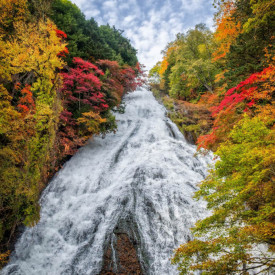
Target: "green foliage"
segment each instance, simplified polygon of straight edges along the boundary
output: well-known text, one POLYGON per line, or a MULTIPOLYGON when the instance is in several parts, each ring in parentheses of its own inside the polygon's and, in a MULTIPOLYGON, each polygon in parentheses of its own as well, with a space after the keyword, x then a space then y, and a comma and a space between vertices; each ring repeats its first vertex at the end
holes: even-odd
POLYGON ((258 268, 264 272, 271 269, 274 264, 274 254, 275 227, 274 223, 275 211, 275 205, 274 200, 275 192, 273 184, 274 176, 274 130, 269 129, 259 117, 250 118, 246 115, 231 132, 229 140, 221 145, 216 153, 219 157, 214 169, 210 171, 210 175, 201 185, 196 195, 197 198, 203 197, 208 203, 208 208, 212 210, 212 215, 199 222, 194 230, 195 237, 203 237, 207 236, 207 240, 197 239, 183 245, 177 250, 173 261, 180 264, 179 268, 182 274, 190 274, 188 270, 200 270, 205 274, 247 274, 248 270, 258 268), (264 250, 260 245, 268 245, 264 250))
POLYGON ((111 132, 115 132, 117 128, 116 119, 114 115, 109 111, 106 112, 106 113, 102 115, 105 119, 105 122, 101 123, 100 126, 100 133, 104 134, 103 135, 103 136, 111 132))
POLYGON ((76 56, 84 58, 88 57, 86 50, 83 46, 90 42, 88 37, 83 33, 86 23, 85 17, 77 6, 68 0, 55 0, 52 4, 50 14, 51 19, 53 20, 59 29, 65 32, 68 36, 67 42, 68 42, 69 55, 65 60, 71 62, 73 57, 76 56))
MULTIPOLYGON (((217 72, 215 65, 211 61, 212 54, 215 46, 213 40, 213 34, 203 25, 201 24, 196 26, 194 30, 190 30, 186 35, 179 39, 179 52, 180 54, 177 59, 178 70, 182 71, 183 75, 186 79, 187 90, 192 91, 190 90, 196 89, 200 86, 204 86, 207 91, 213 92, 214 86, 214 77, 217 72)), ((173 74, 170 76, 173 77, 173 74)))
POLYGON ((149 72, 156 77, 157 72, 160 78, 160 82, 163 88, 168 91, 170 96, 177 99, 185 99, 190 100, 198 95, 207 91, 213 92, 215 76, 219 71, 216 65, 211 60, 215 47, 215 44, 213 39, 213 35, 210 30, 206 28, 204 24, 198 24, 194 29, 190 30, 185 34, 178 34, 176 40, 168 44, 167 48, 164 54, 164 59, 162 63, 159 63, 149 72))
POLYGON ((166 96, 162 98, 164 106, 170 111, 174 111, 175 107, 174 100, 171 98, 167 96, 166 96))
POLYGON ((126 38, 122 36, 123 32, 122 30, 119 30, 114 27, 110 27, 109 25, 103 25, 99 27, 101 35, 101 36, 107 44, 115 53, 115 59, 109 58, 108 59, 112 60, 116 60, 121 65, 125 63, 131 66, 135 66, 137 62, 137 58, 136 55, 137 51, 131 46, 130 41, 126 38))
POLYGON ((157 64, 149 71, 149 75, 150 83, 156 84, 160 84, 160 68, 161 62, 157 62, 157 64))
POLYGON ((60 30, 64 31, 68 36, 68 44, 69 54, 65 60, 71 66, 73 57, 77 56, 93 62, 99 59, 105 59, 118 61, 121 65, 126 63, 131 66, 135 66, 137 62, 136 51, 131 45, 129 40, 122 35, 123 31, 118 30, 114 27, 112 28, 108 25, 99 27, 97 23, 93 18, 86 20, 85 17, 78 7, 69 0, 53 0, 52 7, 49 14, 52 19, 60 30))
POLYGON ((236 8, 233 14, 236 20, 240 22, 243 30, 238 36, 235 42, 231 46, 230 51, 227 53, 225 66, 228 71, 225 75, 225 80, 227 80, 228 86, 229 88, 234 86, 249 75, 262 69, 267 66, 265 55, 266 50, 270 45, 274 44, 275 20, 275 4, 274 0, 268 1, 263 0, 259 1, 241 0, 243 1, 236 1, 236 8))
POLYGON ((250 32, 254 29, 255 30, 256 29, 260 31, 264 30, 269 32, 268 37, 272 36, 272 30, 274 27, 275 13, 275 1, 273 0, 262 0, 260 1, 250 0, 250 4, 252 11, 253 16, 250 16, 243 26, 244 31, 249 33, 250 32))

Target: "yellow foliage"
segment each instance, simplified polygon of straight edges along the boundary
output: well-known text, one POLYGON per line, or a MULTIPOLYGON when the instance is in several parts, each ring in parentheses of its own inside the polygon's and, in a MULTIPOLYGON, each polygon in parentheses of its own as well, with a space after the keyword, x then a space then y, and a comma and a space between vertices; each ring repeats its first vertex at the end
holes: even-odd
POLYGON ((205 44, 201 44, 198 46, 198 50, 201 55, 203 55, 207 54, 207 48, 205 44))
POLYGON ((64 67, 64 63, 61 59, 57 57, 58 53, 65 49, 66 44, 61 41, 57 36, 55 31, 56 27, 49 19, 45 22, 41 21, 37 23, 26 23, 21 21, 14 23, 15 35, 5 43, 4 49, 7 54, 5 60, 9 65, 8 69, 10 74, 14 74, 28 71, 33 73, 40 78, 46 75, 48 79, 54 79, 55 75, 55 69, 64 67))
POLYGON ((225 70, 220 73, 215 75, 215 83, 218 83, 225 78, 224 75, 226 72, 226 70, 225 70))
POLYGON ((8 259, 10 255, 10 251, 6 251, 5 253, 0 253, 0 268, 2 268, 8 261, 8 259))
POLYGON ((7 220, 4 224, 0 221, 1 230, 0 239, 17 224, 24 221, 25 225, 34 225, 39 219, 39 213, 38 198, 44 182, 44 175, 50 167, 49 157, 53 151, 56 132, 58 125, 61 106, 57 91, 61 84, 59 70, 63 68, 66 63, 57 55, 65 49, 65 43, 56 33, 56 26, 49 20, 38 20, 30 22, 24 18, 27 14, 26 6, 27 1, 19 0, 6 1, 0 0, 0 6, 4 12, 0 22, 0 133, 4 141, 1 145, 0 156, 0 203, 1 209, 0 214, 7 220), (26 112, 23 116, 20 108, 25 107, 27 110, 31 103, 34 107, 31 112, 26 112), (26 84, 31 86, 28 93, 21 90, 26 84), (7 91, 6 87, 12 87, 13 91, 7 91), (16 95, 12 102, 11 93, 16 95), (6 204, 9 208, 7 216, 6 204))
POLYGON ((84 113, 83 112, 83 117, 78 118, 77 122, 81 125, 82 124, 86 125, 85 126, 85 130, 88 130, 88 132, 94 134, 98 134, 100 133, 100 129, 99 127, 101 123, 105 123, 106 121, 106 119, 101 117, 99 114, 92 111, 84 113))
POLYGON ((168 61, 169 57, 174 50, 175 50, 176 46, 172 46, 168 48, 166 52, 162 62, 161 63, 159 73, 159 74, 162 78, 164 74, 168 67, 169 63, 168 61))
POLYGON ((165 57, 164 60, 161 62, 160 69, 159 73, 161 77, 162 77, 165 72, 167 69, 169 64, 167 60, 166 59, 165 57))
POLYGON ((1 12, 0 21, 0 35, 2 35, 6 33, 7 29, 13 25, 13 22, 24 20, 28 17, 29 14, 27 6, 27 0, 0 0, 0 8, 1 12))

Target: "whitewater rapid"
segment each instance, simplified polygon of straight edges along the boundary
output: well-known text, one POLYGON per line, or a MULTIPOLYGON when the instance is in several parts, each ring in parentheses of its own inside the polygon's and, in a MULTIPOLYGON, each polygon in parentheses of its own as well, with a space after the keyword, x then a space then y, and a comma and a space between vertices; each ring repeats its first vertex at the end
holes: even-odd
POLYGON ((129 230, 136 240, 138 257, 145 274, 165 275, 177 274, 177 269, 169 263, 174 249, 192 238, 189 229, 200 218, 206 215, 204 202, 194 201, 192 197, 198 183, 206 176, 208 164, 212 162, 210 157, 196 155, 196 147, 187 143, 183 136, 177 128, 165 115, 165 108, 156 101, 151 92, 145 89, 141 89, 125 96, 126 113, 117 115, 118 129, 116 133, 107 134, 104 139, 98 137, 93 139, 72 158, 53 179, 43 193, 41 199, 41 220, 35 227, 26 229, 18 241, 10 262, 0 274, 41 275, 58 275, 62 274, 93 275, 101 273, 103 255, 117 225, 127 223, 125 230, 129 230))

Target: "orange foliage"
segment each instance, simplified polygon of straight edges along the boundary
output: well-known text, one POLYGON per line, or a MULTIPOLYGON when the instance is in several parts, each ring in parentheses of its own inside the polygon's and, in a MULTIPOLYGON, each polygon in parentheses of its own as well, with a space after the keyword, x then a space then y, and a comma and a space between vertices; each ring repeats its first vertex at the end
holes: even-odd
POLYGON ((197 141, 198 147, 198 149, 204 148, 208 148, 216 142, 218 138, 217 139, 216 130, 218 128, 213 128, 210 134, 203 135, 199 137, 197 141))
POLYGON ((167 69, 169 64, 166 58, 163 58, 165 59, 161 62, 160 71, 159 72, 160 76, 164 76, 163 75, 167 69))
POLYGON ((235 10, 234 2, 232 1, 228 1, 224 3, 223 3, 221 7, 222 16, 216 19, 217 28, 216 31, 214 35, 216 41, 219 45, 218 44, 218 48, 213 54, 213 60, 216 61, 220 59, 225 57, 228 52, 229 52, 230 46, 235 40, 241 31, 241 24, 240 22, 236 22, 232 16, 235 10))
POLYGON ((8 261, 8 259, 10 255, 10 251, 6 251, 5 253, 0 253, 0 268, 2 268, 8 261))
POLYGON ((172 46, 168 48, 166 52, 162 62, 161 63, 159 73, 162 78, 164 74, 167 69, 169 64, 168 60, 171 54, 174 50, 176 47, 174 46, 172 46))
POLYGON ((18 108, 21 112, 23 116, 26 116, 27 114, 35 109, 35 105, 33 97, 31 90, 30 92, 31 86, 29 85, 27 85, 22 89, 21 94, 22 92, 22 96, 19 101, 18 108))
MULTIPOLYGON (((199 137, 198 142, 199 148, 203 147, 204 148, 215 150, 218 144, 226 139, 229 133, 237 122, 242 118, 240 112, 246 113, 252 115, 258 114, 258 116, 262 118, 262 120, 268 123, 274 123, 275 112, 273 95, 275 90, 275 68, 272 64, 261 72, 253 74, 245 80, 240 83, 235 87, 232 88, 227 91, 223 99, 218 106, 212 107, 212 116, 215 118, 212 131, 210 134, 199 137)), ((204 97, 209 98, 206 94, 204 97)), ((214 98, 215 101, 218 97, 214 98)))
POLYGON ((200 99, 198 103, 198 104, 203 105, 213 106, 218 104, 219 100, 218 94, 214 93, 215 94, 208 92, 204 94, 203 94, 200 99))

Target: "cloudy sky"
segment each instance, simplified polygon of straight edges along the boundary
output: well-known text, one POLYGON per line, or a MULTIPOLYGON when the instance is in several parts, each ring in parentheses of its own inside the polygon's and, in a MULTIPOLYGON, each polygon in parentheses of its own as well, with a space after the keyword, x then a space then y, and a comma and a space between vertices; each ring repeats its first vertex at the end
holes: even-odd
POLYGON ((169 42, 175 39, 175 35, 180 32, 185 32, 199 23, 205 23, 208 27, 212 28, 213 24, 212 20, 214 11, 212 4, 213 0, 71 0, 79 7, 86 16, 87 20, 93 16, 100 25, 109 23, 112 26, 113 25, 118 29, 124 30, 124 36, 130 39, 133 45, 138 51, 138 55, 139 61, 149 69, 158 61, 161 59, 161 52, 169 42))

